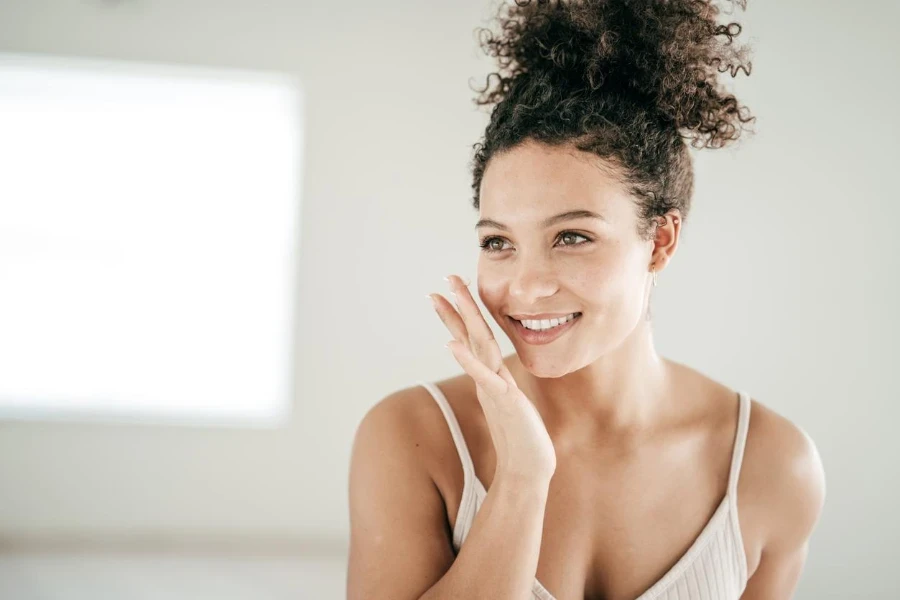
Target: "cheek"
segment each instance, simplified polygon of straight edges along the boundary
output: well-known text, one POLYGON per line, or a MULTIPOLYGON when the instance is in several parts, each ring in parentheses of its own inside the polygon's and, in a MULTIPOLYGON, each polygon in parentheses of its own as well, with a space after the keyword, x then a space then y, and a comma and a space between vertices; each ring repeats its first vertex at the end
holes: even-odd
POLYGON ((586 311, 592 308, 602 318, 612 320, 633 320, 634 315, 641 312, 643 287, 638 270, 630 264, 622 262, 614 263, 610 262, 596 265, 583 271, 578 278, 578 286, 579 294, 586 303, 586 311))
POLYGON ((470 287, 473 293, 477 293, 477 297, 488 312, 496 314, 505 297, 504 287, 501 280, 479 273, 477 280, 476 287, 470 287))
MULTIPOLYGON (((613 251, 576 257, 558 265, 555 275, 562 291, 574 301, 580 300, 584 310, 614 318, 625 317, 634 310, 633 303, 638 302, 637 309, 640 313, 641 280, 639 270, 628 253, 613 251)), ((498 307, 508 300, 508 266, 479 257, 477 275, 477 292, 483 305, 492 313, 496 313, 498 307)))
POLYGON ((622 268, 622 264, 611 261, 597 262, 595 261, 573 274, 572 280, 580 295, 584 297, 586 301, 603 305, 616 303, 625 295, 629 285, 627 272, 622 268))
MULTIPOLYGON (((498 304, 507 301, 511 274, 515 267, 508 261, 490 259, 480 255, 477 266, 475 283, 481 300, 485 307, 492 308, 498 304)), ((475 287, 471 287, 472 291, 475 292, 475 287)))

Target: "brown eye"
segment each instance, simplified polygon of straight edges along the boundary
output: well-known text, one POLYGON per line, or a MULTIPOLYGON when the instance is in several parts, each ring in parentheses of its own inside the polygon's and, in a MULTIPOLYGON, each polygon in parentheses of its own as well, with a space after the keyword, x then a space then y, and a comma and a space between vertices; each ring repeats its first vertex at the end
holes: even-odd
POLYGON ((479 245, 482 250, 488 253, 492 253, 499 252, 503 251, 503 244, 504 240, 499 237, 494 236, 485 238, 479 245), (498 246, 494 246, 494 242, 500 245, 498 246))
MULTIPOLYGON (((572 231, 563 231, 555 238, 561 242, 563 239, 571 241, 573 243, 557 243, 556 246, 578 247, 592 242, 592 240, 586 236, 572 231), (585 241, 577 241, 577 238, 580 238, 585 241)), ((502 252, 506 249, 503 246, 506 239, 496 236, 490 236, 485 238, 479 243, 479 247, 485 252, 490 253, 495 253, 502 252)))
POLYGON ((577 238, 581 238, 588 241, 584 242, 563 243, 562 246, 577 246, 583 243, 587 243, 590 241, 587 237, 577 233, 569 231, 561 233, 559 237, 560 241, 567 239, 577 238))

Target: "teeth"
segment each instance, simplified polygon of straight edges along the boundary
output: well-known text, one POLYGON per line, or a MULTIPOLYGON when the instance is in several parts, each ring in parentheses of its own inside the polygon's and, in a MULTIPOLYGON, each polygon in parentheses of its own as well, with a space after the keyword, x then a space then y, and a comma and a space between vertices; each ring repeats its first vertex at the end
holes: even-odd
POLYGON ((531 330, 540 331, 553 328, 571 320, 575 317, 575 312, 562 318, 545 320, 524 320, 520 321, 523 325, 525 327, 531 330))

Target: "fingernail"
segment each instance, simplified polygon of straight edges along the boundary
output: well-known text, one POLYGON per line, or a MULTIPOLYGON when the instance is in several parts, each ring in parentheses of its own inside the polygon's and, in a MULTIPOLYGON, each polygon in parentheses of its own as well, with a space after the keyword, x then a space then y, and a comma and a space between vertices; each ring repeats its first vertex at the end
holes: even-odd
MULTIPOLYGON (((457 275, 456 277, 462 282, 464 286, 468 287, 471 283, 469 281, 457 275)), ((450 278, 451 277, 447 276, 443 279, 449 283, 452 283, 450 278)))

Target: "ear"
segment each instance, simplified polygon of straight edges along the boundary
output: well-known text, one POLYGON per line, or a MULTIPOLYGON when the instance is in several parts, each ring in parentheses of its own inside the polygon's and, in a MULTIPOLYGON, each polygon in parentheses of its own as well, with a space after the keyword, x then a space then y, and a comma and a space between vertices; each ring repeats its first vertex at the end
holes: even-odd
POLYGON ((678 209, 673 209, 664 215, 655 218, 655 236, 653 240, 653 247, 649 269, 658 272, 664 270, 668 263, 674 255, 678 244, 683 219, 678 209))

